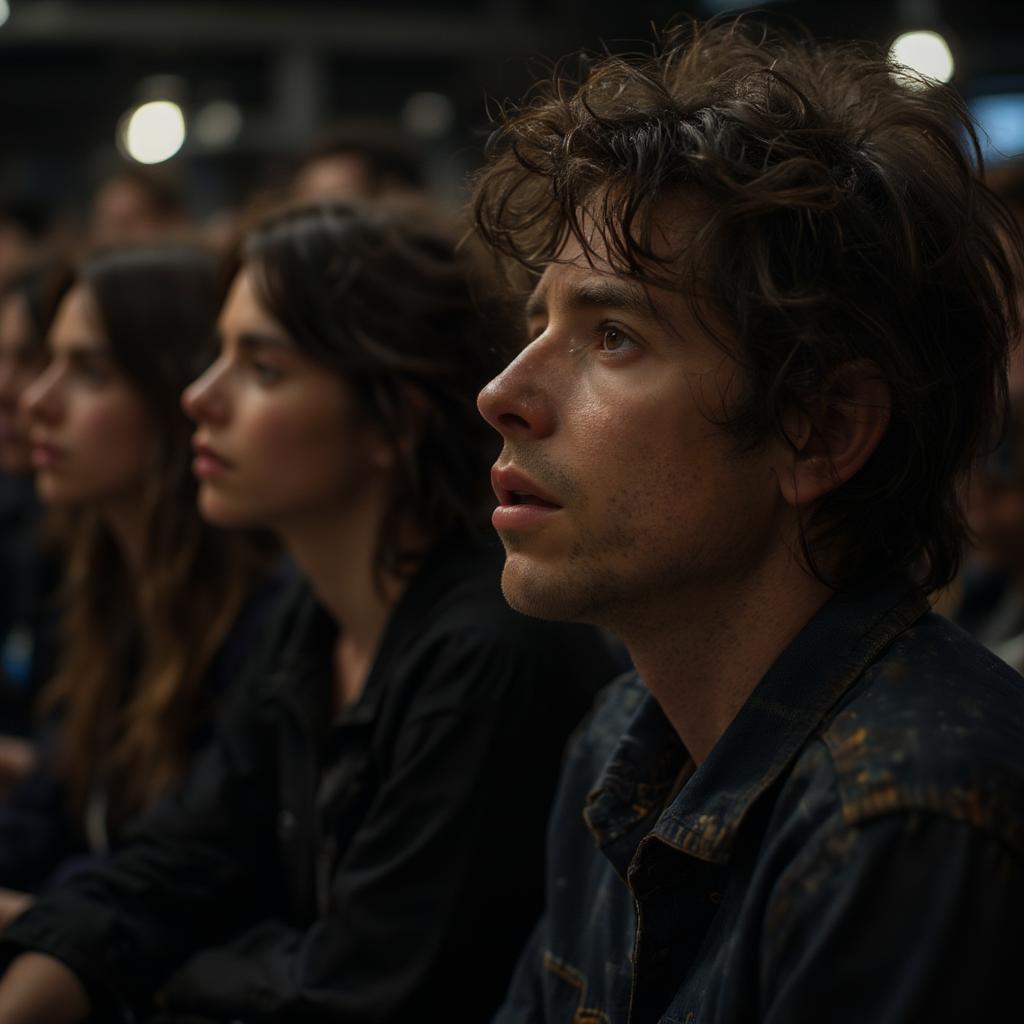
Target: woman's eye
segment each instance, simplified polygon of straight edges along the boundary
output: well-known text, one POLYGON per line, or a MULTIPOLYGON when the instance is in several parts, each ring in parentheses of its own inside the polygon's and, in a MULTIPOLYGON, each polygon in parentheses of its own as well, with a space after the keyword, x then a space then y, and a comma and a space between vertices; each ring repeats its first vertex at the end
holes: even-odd
POLYGON ((255 374, 262 382, 269 383, 279 380, 281 376, 280 370, 273 364, 259 360, 252 360, 251 365, 252 369, 255 374))
POLYGON ((97 385, 106 383, 109 378, 106 368, 100 365, 92 363, 82 363, 76 368, 78 377, 90 385, 97 385))

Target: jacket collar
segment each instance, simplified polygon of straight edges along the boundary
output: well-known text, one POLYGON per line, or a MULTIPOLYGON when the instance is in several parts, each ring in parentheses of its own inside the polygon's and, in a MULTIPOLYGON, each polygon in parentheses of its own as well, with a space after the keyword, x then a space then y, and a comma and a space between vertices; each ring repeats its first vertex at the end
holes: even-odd
POLYGON ((819 610, 766 673, 702 765, 695 772, 683 744, 656 702, 646 691, 585 809, 585 818, 598 843, 623 877, 639 840, 648 832, 683 852, 712 863, 726 863, 731 857, 738 831, 752 806, 785 772, 820 725, 864 671, 894 639, 927 612, 927 602, 917 590, 904 583, 867 594, 835 596, 819 610), (681 773, 692 773, 674 800, 658 815, 681 773))

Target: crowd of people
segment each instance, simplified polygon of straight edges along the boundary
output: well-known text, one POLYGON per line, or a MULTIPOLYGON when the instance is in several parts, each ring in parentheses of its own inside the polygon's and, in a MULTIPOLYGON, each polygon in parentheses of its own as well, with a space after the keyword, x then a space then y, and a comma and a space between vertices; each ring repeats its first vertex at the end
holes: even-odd
POLYGON ((0 893, 0 1024, 498 1021, 502 1024, 992 1020, 1011 1006, 1024 910, 1024 373, 1017 347, 1024 262, 1019 171, 986 176, 963 101, 868 50, 767 33, 742 20, 675 26, 652 56, 603 57, 503 112, 463 212, 433 203, 414 152, 384 132, 341 126, 311 145, 282 194, 261 193, 236 217, 200 231, 166 179, 128 167, 102 184, 79 240, 0 210, 0 893))

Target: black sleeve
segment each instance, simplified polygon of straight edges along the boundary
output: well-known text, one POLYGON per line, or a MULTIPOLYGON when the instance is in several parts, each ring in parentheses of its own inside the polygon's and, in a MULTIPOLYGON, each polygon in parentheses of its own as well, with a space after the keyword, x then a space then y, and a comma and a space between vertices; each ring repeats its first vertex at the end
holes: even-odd
POLYGON ((348 1024, 416 1019, 417 1007, 437 1005, 437 990, 446 991, 447 1021, 480 1020, 481 999, 471 989, 481 984, 479 963, 492 973, 490 1010, 500 998, 524 935, 539 913, 543 826, 556 768, 544 762, 552 743, 542 722, 532 721, 540 694, 554 703, 566 664, 542 651, 467 642, 449 645, 431 664, 421 689, 430 696, 427 714, 411 714, 397 736, 387 773, 362 824, 333 871, 328 911, 312 928, 303 930, 267 920, 226 945, 199 952, 167 983, 168 1005, 211 1015, 298 1020, 329 1015, 348 1024), (529 847, 526 862, 514 862, 529 847))
POLYGON ((760 1019, 767 1024, 820 1020, 885 1024, 910 1021, 946 1022, 1001 1019, 1020 1000, 1017 972, 1024 933, 1024 875, 1018 854, 986 831, 935 815, 892 815, 857 826, 842 826, 820 836, 780 880, 765 914, 760 1019))
POLYGON ((274 869, 266 854, 274 852, 272 800, 266 798, 268 784, 264 741, 253 702, 239 701, 219 737, 195 763, 179 794, 168 798, 131 831, 123 848, 104 867, 76 876, 41 898, 0 937, 0 963, 6 963, 19 952, 29 949, 51 954, 66 963, 79 975, 101 1013, 126 1003, 145 1003, 162 977, 190 951, 252 917, 270 887, 266 876, 274 869))
POLYGON ((19 784, 17 792, 11 803, 0 807, 0 886, 21 891, 34 892, 61 862, 75 851, 67 815, 64 810, 61 789, 47 775, 35 773, 19 784))
POLYGON ((29 775, 18 783, 8 804, 0 806, 0 886, 17 890, 34 892, 66 858, 86 852, 84 843, 77 837, 66 804, 66 791, 54 778, 49 766, 57 738, 56 725, 52 723, 39 733, 36 743, 36 763, 29 775))

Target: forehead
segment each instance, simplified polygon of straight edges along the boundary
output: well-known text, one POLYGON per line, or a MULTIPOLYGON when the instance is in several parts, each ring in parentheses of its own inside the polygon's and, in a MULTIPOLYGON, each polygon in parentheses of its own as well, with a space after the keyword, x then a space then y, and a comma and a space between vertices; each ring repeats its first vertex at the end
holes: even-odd
POLYGON ((93 296, 84 284, 79 283, 73 286, 61 302, 48 337, 48 344, 51 349, 56 350, 72 345, 79 347, 86 345, 99 349, 106 349, 106 342, 93 296))
POLYGON ((548 315, 553 307, 569 311, 595 309, 611 310, 644 320, 656 320, 668 327, 677 322, 689 328, 693 319, 693 308, 681 290, 676 291, 646 283, 614 269, 600 251, 585 250, 578 239, 570 238, 562 248, 555 261, 548 265, 527 301, 526 312, 528 319, 548 315))
POLYGON ((24 297, 17 292, 12 292, 0 300, 0 346, 8 348, 21 346, 31 341, 31 326, 28 306, 24 297))
POLYGON ((243 265, 233 279, 220 314, 221 324, 238 331, 258 329, 262 331, 278 330, 276 323, 260 300, 255 287, 252 270, 247 265, 243 265))
POLYGON ((260 296, 256 277, 251 266, 243 264, 232 282, 218 319, 218 332, 222 351, 246 351, 258 348, 262 350, 269 349, 279 352, 286 352, 299 361, 309 360, 309 356, 294 340, 293 336, 267 308, 260 296))

